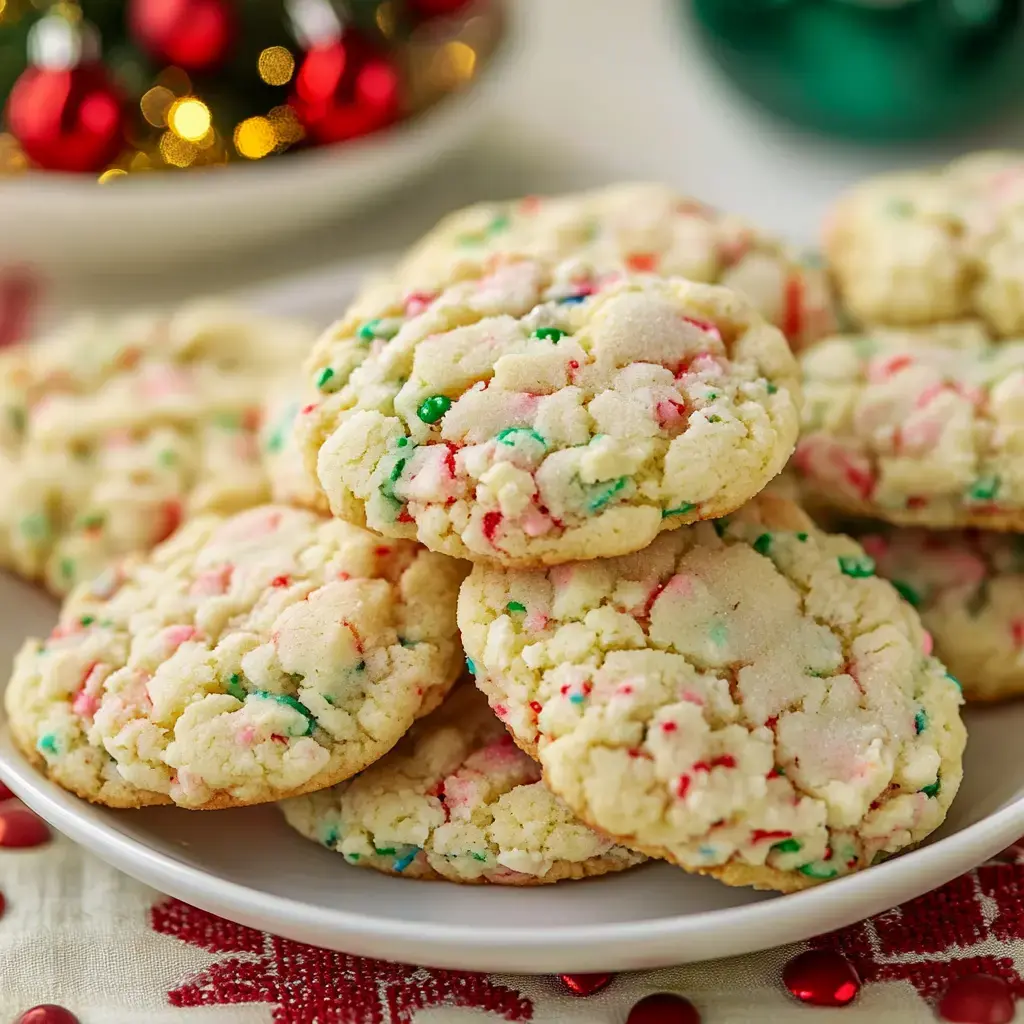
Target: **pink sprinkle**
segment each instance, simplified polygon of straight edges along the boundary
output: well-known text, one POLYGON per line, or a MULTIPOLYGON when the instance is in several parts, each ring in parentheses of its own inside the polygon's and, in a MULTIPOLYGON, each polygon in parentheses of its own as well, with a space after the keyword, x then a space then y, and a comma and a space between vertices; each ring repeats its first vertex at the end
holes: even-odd
POLYGON ((873 559, 880 562, 886 555, 889 546, 887 541, 881 535, 869 535, 864 537, 860 538, 860 544, 868 555, 873 559))
POLYGON ((169 395, 186 394, 192 390, 193 384, 191 376, 183 370, 171 367, 167 367, 155 374, 150 374, 141 381, 140 388, 142 395, 149 398, 157 398, 169 395))
POLYGON ((657 403, 656 410, 657 422, 663 427, 674 428, 686 420, 686 406, 677 401, 669 399, 663 399, 657 403))
POLYGON ((878 383, 886 380, 913 364, 914 360, 910 355, 901 354, 880 361, 872 360, 869 364, 867 370, 868 380, 873 383, 878 383))
POLYGON ((692 597, 694 593, 693 579, 689 575, 681 573, 677 573, 669 580, 665 586, 665 591, 685 597, 692 597))
POLYGON ((492 709, 497 717, 502 720, 507 717, 508 713, 507 707, 502 704, 496 704, 492 709))
POLYGON ((550 531, 554 525, 552 519, 535 509, 531 508, 524 514, 520 518, 520 523, 524 533, 532 537, 540 536, 550 531))
POLYGON ((313 412, 317 407, 317 403, 311 403, 304 406, 301 410, 301 414, 307 415, 313 412))
POLYGON ((214 596, 226 593, 230 585, 235 566, 227 564, 204 572, 197 576, 190 588, 190 594, 205 596, 214 596))
POLYGON ((72 704, 72 711, 81 717, 91 720, 99 706, 99 701, 97 697, 87 692, 84 686, 76 696, 72 704))
POLYGON ((437 297, 437 292, 414 292, 407 295, 404 302, 405 308, 405 312, 407 316, 415 316, 421 313, 425 310, 434 302, 437 297))
POLYGON ((943 382, 940 382, 927 386, 918 396, 915 403, 916 408, 920 409, 924 408, 928 405, 939 395, 948 389, 949 385, 943 382))
POLYGON ((703 707, 705 703, 704 698, 699 694, 691 690, 685 690, 681 695, 681 700, 703 707))
POLYGON ((538 611, 530 613, 524 620, 524 627, 530 631, 540 631, 546 628, 549 619, 545 614, 538 611))
POLYGON ((238 745, 246 747, 251 746, 254 740, 256 733, 255 727, 248 725, 239 730, 236 738, 238 745))
POLYGON ((182 625, 168 627, 164 631, 164 641, 170 650, 175 650, 182 644, 186 642, 199 637, 199 632, 194 626, 182 625))
POLYGON ((633 694, 634 689, 631 683, 622 683, 616 689, 616 695, 628 696, 633 694))
POLYGON ((680 318, 685 322, 691 324, 699 330, 710 335, 720 342, 722 338, 719 328, 712 322, 701 319, 684 316, 680 318))
POLYGON ((900 428, 900 447, 912 450, 927 450, 935 447, 942 435, 944 425, 941 420, 933 418, 923 418, 909 422, 900 428))
POLYGON ((519 207, 520 212, 527 214, 534 214, 540 209, 542 201, 537 195, 529 195, 524 197, 520 200, 519 207))
POLYGON ((933 639, 931 633, 926 630, 923 630, 922 649, 925 656, 929 656, 932 654, 934 647, 933 639))

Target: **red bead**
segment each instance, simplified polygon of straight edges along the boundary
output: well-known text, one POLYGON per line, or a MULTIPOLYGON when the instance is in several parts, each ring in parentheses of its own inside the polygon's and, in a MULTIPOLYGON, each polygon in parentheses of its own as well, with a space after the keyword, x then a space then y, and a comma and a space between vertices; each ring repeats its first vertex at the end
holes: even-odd
POLYGON ((613 974, 561 974, 560 979, 574 996, 589 996, 605 988, 612 981, 613 974))
POLYGON ((123 138, 124 112, 122 97, 101 65, 83 65, 70 69, 60 70, 31 66, 21 74, 10 93, 6 109, 7 126, 32 162, 42 169, 71 172, 96 172, 103 168, 121 149, 123 138))
POLYGON ((1015 1001, 1008 984, 1001 978, 983 974, 960 976, 951 983, 938 1004, 939 1019, 960 1024, 1008 1024, 1013 1020, 1015 1012, 1015 1001))
POLYGON ((794 957, 786 965, 783 971, 783 981, 790 994, 800 1001, 811 1005, 827 1007, 845 1006, 855 998, 861 987, 861 981, 855 969, 840 953, 828 950, 809 950, 794 957))
POLYGON ((51 834, 45 823, 25 807, 18 805, 0 808, 0 848, 25 848, 39 846, 49 841, 51 834))
POLYGON ((54 1004, 42 1004, 25 1011, 15 1022, 15 1024, 80 1024, 79 1019, 69 1011, 54 1004))
POLYGON ((294 90, 290 102, 310 139, 321 144, 338 142, 363 136, 387 126, 395 120, 399 113, 400 85, 397 71, 386 55, 378 52, 357 34, 348 31, 338 40, 312 47, 304 57, 295 78, 294 90))
POLYGON ((700 1014, 690 1001, 680 996, 668 993, 658 993, 646 997, 634 1005, 627 1018, 626 1024, 700 1024, 701 1020, 700 1014))
POLYGON ((191 72, 208 71, 223 63, 229 54, 238 34, 235 4, 230 0, 131 0, 128 11, 128 23, 133 37, 150 56, 159 62, 172 64, 191 72))

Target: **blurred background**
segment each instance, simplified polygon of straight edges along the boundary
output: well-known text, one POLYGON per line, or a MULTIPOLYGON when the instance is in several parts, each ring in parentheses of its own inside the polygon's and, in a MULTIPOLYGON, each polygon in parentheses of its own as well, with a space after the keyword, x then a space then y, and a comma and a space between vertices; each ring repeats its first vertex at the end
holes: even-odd
POLYGON ((625 178, 663 180, 802 242, 813 242, 830 201, 842 188, 870 172, 945 159, 965 149, 1019 145, 1024 125, 1024 67, 1020 3, 1001 0, 441 0, 0 0, 0 265, 21 268, 61 304, 83 301, 130 305, 237 287, 335 265, 370 266, 412 241, 446 211, 477 199, 569 190, 625 178))

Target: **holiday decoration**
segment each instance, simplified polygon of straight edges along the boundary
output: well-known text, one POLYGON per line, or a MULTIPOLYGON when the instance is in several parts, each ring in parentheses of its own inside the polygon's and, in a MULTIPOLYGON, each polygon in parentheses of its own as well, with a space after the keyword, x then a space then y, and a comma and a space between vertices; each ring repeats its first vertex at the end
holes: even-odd
POLYGON ((861 985, 857 972, 840 953, 826 950, 810 950, 796 956, 787 963, 783 972, 783 981, 790 994, 800 1001, 814 1006, 833 1007, 844 1006, 851 1002, 859 992, 861 985))
POLYGON ((69 1011, 64 1008, 54 1004, 44 1004, 29 1009, 19 1016, 15 1024, 79 1024, 79 1019, 69 1011))
POLYGON ((0 0, 0 175, 46 170, 95 174, 101 183, 159 169, 197 169, 238 161, 253 161, 307 147, 349 143, 411 117, 473 82, 500 41, 503 30, 501 0, 164 0, 0 0))
POLYGON ((668 993, 658 993, 646 997, 634 1005, 627 1018, 626 1024, 701 1024, 701 1016, 691 1002, 683 997, 668 993))
POLYGON ((43 821, 26 808, 19 804, 13 804, 9 806, 0 807, 0 848, 26 848, 39 846, 49 841, 51 837, 48 827, 43 821))
POLYGON ((923 138, 977 123, 1000 113, 1010 103, 1019 100, 1024 79, 1024 11, 1017 0, 715 0, 679 0, 692 8, 711 53, 728 75, 752 100, 791 120, 822 131, 871 140, 923 138))
POLYGON ((1015 1016, 1015 1002, 1011 990, 1003 979, 984 974, 974 974, 958 978, 949 987, 937 1005, 940 1019, 958 1024, 1009 1024, 1015 1016))
POLYGON ((612 981, 613 974, 564 974, 559 976, 561 981, 572 994, 578 996, 589 996, 605 988, 612 981))

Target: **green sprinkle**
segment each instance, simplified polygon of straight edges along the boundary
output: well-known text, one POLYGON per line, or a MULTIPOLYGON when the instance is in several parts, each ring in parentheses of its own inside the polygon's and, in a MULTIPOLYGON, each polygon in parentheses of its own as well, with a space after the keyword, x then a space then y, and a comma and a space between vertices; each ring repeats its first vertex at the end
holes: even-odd
POLYGON ((405 637, 399 637, 399 641, 400 645, 404 648, 413 648, 418 645, 419 641, 409 639, 405 637))
POLYGON ((360 671, 365 671, 366 665, 365 661, 361 660, 354 666, 355 671, 359 672, 360 671))
POLYGON ((709 633, 709 637, 716 646, 721 646, 726 643, 728 636, 728 630, 724 623, 718 622, 711 627, 709 633))
POLYGON ((806 542, 808 538, 808 533, 804 532, 798 532, 796 535, 798 542, 806 542))
POLYGON ((294 697, 282 694, 275 694, 264 691, 254 691, 254 696, 274 701, 288 707, 302 715, 306 720, 306 729, 297 735, 303 736, 312 734, 316 725, 316 718, 309 709, 294 697))
POLYGON ((241 682, 242 676, 237 673, 233 673, 230 677, 226 689, 229 694, 241 702, 244 702, 246 695, 246 691, 241 682))
POLYGON ((398 333, 400 326, 392 322, 385 324, 381 318, 374 318, 361 325, 356 332, 359 339, 366 342, 377 339, 390 340, 398 333))
POLYGON ((763 533, 757 537, 752 546, 757 553, 763 555, 767 555, 771 547, 772 537, 770 533, 763 533))
POLYGON ((442 418, 449 410, 452 404, 451 399, 444 395, 433 395, 424 400, 417 410, 417 416, 424 423, 433 424, 442 418))
POLYGON ((88 530, 94 530, 102 528, 105 522, 105 516, 101 513, 94 513, 82 516, 77 522, 82 528, 88 530))
POLYGON ((475 676, 477 672, 476 666, 474 662, 471 658, 467 657, 466 662, 468 670, 471 674, 475 676))
POLYGON ((349 853, 345 855, 347 859, 353 862, 357 862, 360 858, 360 854, 355 852, 349 853))
POLYGON ((30 539, 44 539, 50 535, 51 531, 50 521, 44 513, 34 513, 23 518, 19 524, 19 529, 24 535, 30 539))
POLYGON ((897 580, 892 580, 892 585, 905 600, 915 608, 920 607, 921 601, 921 596, 910 585, 903 581, 897 580))
POLYGON ((838 563, 843 574, 853 578, 864 578, 873 576, 875 572, 875 562, 868 556, 839 556, 838 563))
POLYGON ((495 217, 486 230, 488 235, 491 235, 502 232, 508 228, 510 224, 510 218, 506 215, 502 214, 495 217))
POLYGON ((780 853, 791 853, 798 852, 802 847, 802 842, 795 838, 789 838, 772 845, 771 849, 780 853))
POLYGON ((548 340, 556 343, 568 334, 566 331, 553 327, 542 327, 535 330, 532 336, 537 339, 542 340, 548 340))
POLYGON ((599 492, 588 501, 587 507, 589 512, 594 513, 598 511, 608 504, 613 498, 618 493, 626 486, 629 480, 628 476, 623 476, 599 492))
POLYGON ((239 428, 241 421, 238 414, 227 412, 223 412, 215 415, 214 420, 215 425, 223 429, 234 430, 239 428))
POLYGON ((401 476, 406 465, 406 458, 399 458, 394 463, 388 477, 388 480, 381 485, 380 490, 383 495, 393 501, 400 502, 394 492, 394 486, 401 476))
POLYGON ((526 427, 510 427, 501 430, 496 436, 495 440, 499 443, 513 448, 518 440, 527 438, 536 441, 546 449, 547 443, 543 436, 533 429, 526 427))
POLYGON ((946 677, 949 681, 955 685, 960 692, 962 692, 963 688, 959 680, 954 676, 951 673, 947 672, 946 677))
POLYGON ((935 782, 921 789, 920 792, 930 798, 935 798, 941 790, 941 779, 937 778, 935 782))
POLYGON ((778 389, 777 385, 768 380, 767 385, 767 391, 769 395, 773 395, 777 393, 778 389))
POLYGON ((527 610, 523 603, 516 601, 509 601, 506 606, 506 611, 510 613, 523 613, 527 610))
POLYGON ((886 202, 884 209, 887 214, 892 217, 901 219, 910 217, 914 212, 914 207, 911 202, 903 198, 893 197, 886 202))
POLYGON ((916 713, 914 721, 916 734, 919 735, 924 732, 928 725, 928 718, 926 712, 922 709, 916 713))
POLYGON ((396 852, 395 848, 391 847, 385 848, 375 848, 375 853, 380 856, 394 856, 396 852))
POLYGON ((37 750, 42 754, 54 756, 58 754, 58 743, 55 734, 48 733, 39 738, 36 745, 37 750))
MULTIPOLYGON (((170 449, 163 449, 158 454, 157 459, 160 464, 166 467, 174 466, 178 460, 177 453, 170 449)), ((277 451, 282 447, 284 442, 283 437, 280 433, 275 433, 268 443, 268 449, 272 451, 277 451)))
POLYGON ((729 523, 728 518, 725 517, 711 521, 717 536, 721 539, 727 531, 729 523))
POLYGON ((87 627, 91 625, 95 622, 95 617, 91 615, 85 615, 80 618, 80 626, 87 627))
POLYGON ((24 431, 26 424, 26 414, 23 408, 15 406, 9 406, 7 411, 13 430, 20 434, 24 431))
POLYGON ((63 580, 70 580, 74 578, 76 568, 74 560, 66 557, 60 559, 59 566, 59 572, 63 580))
POLYGON ((475 860, 481 862, 486 862, 487 858, 485 854, 479 853, 475 851, 471 851, 470 856, 475 860))
POLYGON ((682 505, 662 511, 662 518, 668 518, 677 515, 682 515, 687 514, 697 507, 692 503, 683 503, 682 505))
POLYGON ((406 436, 402 436, 396 439, 396 447, 403 447, 408 446, 409 440, 406 436))
POLYGON ((974 501, 990 501, 995 499, 999 491, 1001 483, 1000 477, 996 475, 980 478, 974 482, 968 491, 968 498, 974 501))
POLYGON ((335 827, 331 827, 322 840, 323 844, 328 847, 334 846, 338 840, 339 836, 339 830, 335 827))
POLYGON ((718 423, 722 422, 721 418, 717 415, 713 414, 708 417, 708 422, 713 423, 718 423))
POLYGON ((798 871, 808 877, 821 880, 831 879, 837 876, 838 870, 834 868, 824 868, 819 866, 815 863, 810 863, 798 867, 798 871))
POLYGON ((328 366, 323 368, 316 377, 315 385, 322 392, 331 392, 337 390, 338 386, 337 381, 333 387, 328 386, 332 380, 336 376, 334 368, 328 366))
POLYGON ((713 401, 718 398, 718 394, 712 391, 707 393, 706 397, 708 401, 713 401))

